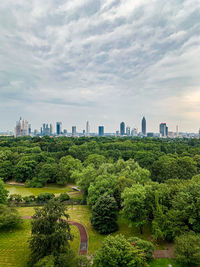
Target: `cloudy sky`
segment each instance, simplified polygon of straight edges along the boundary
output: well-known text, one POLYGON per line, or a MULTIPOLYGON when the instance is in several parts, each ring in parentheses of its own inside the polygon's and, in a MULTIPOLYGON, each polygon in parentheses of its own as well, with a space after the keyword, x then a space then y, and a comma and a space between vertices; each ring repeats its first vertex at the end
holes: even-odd
POLYGON ((158 123, 167 122, 170 130, 175 130, 177 123, 181 131, 192 131, 197 132, 200 127, 200 0, 84 0, 5 0, 0 2, 0 130, 13 129, 17 119, 21 116, 30 121, 33 128, 39 128, 43 122, 51 122, 62 121, 65 129, 70 130, 72 125, 77 125, 78 130, 84 129, 86 120, 90 121, 91 131, 95 131, 98 125, 104 125, 107 133, 118 129, 120 121, 125 121, 129 126, 141 128, 141 117, 145 114, 147 121, 147 131, 158 131, 158 123))

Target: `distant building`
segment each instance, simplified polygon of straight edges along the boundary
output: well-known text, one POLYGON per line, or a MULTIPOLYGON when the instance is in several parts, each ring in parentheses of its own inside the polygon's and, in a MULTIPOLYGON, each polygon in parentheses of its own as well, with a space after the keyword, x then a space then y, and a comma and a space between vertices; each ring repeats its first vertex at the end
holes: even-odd
POLYGON ((67 130, 65 128, 63 131, 63 134, 67 135, 65 134, 67 134, 67 130))
POLYGON ((127 126, 126 129, 126 135, 129 136, 130 136, 131 133, 130 126, 127 126))
POLYGON ((166 124, 167 123, 161 123, 159 129, 160 127, 160 133, 161 137, 168 137, 168 128, 166 124))
POLYGON ((31 135, 31 124, 29 124, 28 127, 28 134, 31 135))
POLYGON ((125 135, 125 124, 126 123, 122 122, 120 124, 120 134, 121 136, 125 135))
POLYGON ((76 136, 76 126, 72 126, 72 136, 76 136))
POLYGON ((145 137, 146 135, 146 120, 144 116, 142 119, 142 133, 145 137))
POLYGON ((52 137, 53 133, 53 127, 51 123, 50 125, 50 134, 52 137))
POLYGON ((117 129, 116 134, 117 137, 118 135, 119 137, 120 133, 117 129))
POLYGON ((132 137, 137 136, 137 129, 135 128, 134 127, 131 131, 131 136, 134 136, 132 137))
POLYGON ((14 136, 15 134, 15 137, 19 137, 26 136, 29 134, 29 125, 27 120, 25 120, 20 117, 20 120, 16 122, 15 132, 14 136))
POLYGON ((148 132, 147 135, 147 137, 154 137, 154 133, 152 132, 148 132))
POLYGON ((56 122, 56 133, 57 135, 61 135, 62 131, 62 122, 56 122))
POLYGON ((88 122, 87 120, 86 125, 86 131, 85 132, 86 136, 88 136, 90 132, 89 120, 88 122))
POLYGON ((104 126, 99 126, 98 129, 98 135, 100 136, 104 136, 104 126))

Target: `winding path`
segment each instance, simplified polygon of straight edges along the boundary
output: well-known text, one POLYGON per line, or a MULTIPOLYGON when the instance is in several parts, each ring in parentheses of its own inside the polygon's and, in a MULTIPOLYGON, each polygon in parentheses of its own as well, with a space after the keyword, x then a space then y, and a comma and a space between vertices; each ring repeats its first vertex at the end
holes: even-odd
MULTIPOLYGON (((80 240, 79 255, 87 255, 88 251, 88 237, 86 229, 83 225, 77 222, 72 221, 68 221, 69 224, 72 225, 76 226, 78 228, 80 236, 80 240)), ((32 219, 32 217, 30 216, 22 216, 23 219, 32 219)))

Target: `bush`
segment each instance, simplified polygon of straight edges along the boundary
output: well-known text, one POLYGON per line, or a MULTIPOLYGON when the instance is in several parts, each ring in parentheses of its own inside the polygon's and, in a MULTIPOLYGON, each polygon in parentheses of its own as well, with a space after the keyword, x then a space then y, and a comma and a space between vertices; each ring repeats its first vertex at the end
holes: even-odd
POLYGON ((49 200, 54 198, 56 196, 52 193, 46 193, 48 192, 44 193, 41 193, 37 196, 36 201, 39 202, 44 202, 49 201, 49 200))
POLYGON ((8 207, 2 204, 0 204, 0 229, 6 229, 15 228, 19 226, 22 222, 22 218, 21 217, 18 213, 16 209, 8 207))
POLYGON ((59 197, 58 197, 61 202, 62 202, 66 201, 70 199, 69 195, 66 193, 61 193, 59 197))
POLYGON ((127 240, 130 242, 131 242, 132 245, 134 245, 140 249, 144 251, 147 261, 148 260, 152 259, 152 257, 154 250, 155 249, 153 244, 151 242, 141 239, 137 237, 133 237, 127 240))
POLYGON ((132 246, 126 239, 123 235, 117 235, 115 236, 108 236, 104 239, 102 247, 97 252, 94 258, 94 266, 97 267, 115 267, 119 266, 128 267, 145 267, 149 266, 146 261, 146 259, 143 251, 139 249, 135 246, 132 246))
POLYGON ((10 195, 9 196, 8 201, 10 202, 14 201, 12 202, 17 202, 18 203, 22 202, 22 196, 19 194, 12 194, 10 195))
POLYGON ((24 202, 27 203, 34 202, 35 200, 35 196, 34 195, 31 195, 23 197, 24 202))
POLYGON ((186 233, 178 237, 176 237, 175 242, 175 254, 178 261, 182 263, 186 264, 190 266, 199 266, 200 262, 200 237, 199 233, 198 235, 193 232, 188 232, 190 233, 186 233))

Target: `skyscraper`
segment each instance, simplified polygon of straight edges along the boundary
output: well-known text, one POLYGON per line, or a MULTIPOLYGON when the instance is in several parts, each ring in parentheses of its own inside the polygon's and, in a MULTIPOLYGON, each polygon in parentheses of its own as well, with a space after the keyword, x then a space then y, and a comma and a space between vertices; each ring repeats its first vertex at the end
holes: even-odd
POLYGON ((126 135, 129 136, 130 136, 131 133, 130 126, 127 126, 126 129, 126 135))
POLYGON ((72 126, 72 136, 76 136, 76 126, 72 126))
POLYGON ((125 124, 126 123, 122 122, 120 124, 120 134, 121 136, 125 135, 125 124))
POLYGON ((90 132, 89 120, 88 122, 87 120, 86 125, 86 136, 88 136, 90 132))
POLYGON ((145 137, 146 135, 146 120, 144 116, 142 119, 142 133, 145 137))
POLYGON ((20 120, 16 122, 15 133, 15 137, 19 137, 28 135, 29 133, 29 129, 28 125, 29 125, 27 120, 22 120, 22 119, 20 116, 20 120))
POLYGON ((160 126, 160 131, 161 137, 167 137, 168 135, 168 128, 166 124, 167 123, 161 123, 160 126))
POLYGON ((104 126, 99 126, 98 129, 98 135, 100 136, 104 136, 104 126))
POLYGON ((56 134, 59 135, 62 133, 62 122, 56 122, 56 134))

